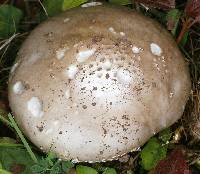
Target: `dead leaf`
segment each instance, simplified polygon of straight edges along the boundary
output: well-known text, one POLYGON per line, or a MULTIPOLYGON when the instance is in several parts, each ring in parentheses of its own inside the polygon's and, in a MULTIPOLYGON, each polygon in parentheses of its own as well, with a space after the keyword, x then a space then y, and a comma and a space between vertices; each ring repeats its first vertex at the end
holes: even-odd
POLYGON ((141 3, 148 6, 162 9, 166 10, 168 9, 175 8, 175 0, 135 0, 135 2, 141 3))
POLYGON ((6 3, 7 0, 0 0, 0 4, 2 4, 6 3))
POLYGON ((200 15, 196 17, 195 20, 195 21, 200 23, 200 15))
POLYGON ((8 94, 7 91, 3 90, 0 90, 0 113, 4 114, 2 113, 6 112, 5 113, 9 111, 9 107, 8 96, 7 98, 8 94))
POLYGON ((194 17, 192 18, 200 17, 200 0, 190 0, 187 4, 185 9, 185 13, 189 16, 194 17))
POLYGON ((152 174, 192 174, 186 161, 184 157, 183 149, 179 148, 178 148, 174 150, 170 154, 167 159, 163 160, 160 161, 157 165, 154 170, 149 173, 152 174))
POLYGON ((71 169, 67 174, 77 174, 75 169, 71 169))
POLYGON ((11 168, 11 170, 12 174, 21 174, 21 173, 24 169, 24 165, 16 164, 14 164, 11 168))

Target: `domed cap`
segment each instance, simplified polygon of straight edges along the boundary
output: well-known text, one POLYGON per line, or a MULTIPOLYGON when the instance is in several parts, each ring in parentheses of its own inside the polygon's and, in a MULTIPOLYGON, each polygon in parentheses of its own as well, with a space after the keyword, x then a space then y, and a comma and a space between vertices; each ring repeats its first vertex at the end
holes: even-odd
POLYGON ((82 161, 96 162, 115 159, 120 156, 140 147, 153 135, 177 121, 182 115, 190 89, 190 82, 188 69, 180 52, 172 38, 161 26, 152 20, 126 8, 114 6, 97 4, 94 3, 70 10, 58 16, 51 18, 38 26, 29 36, 20 50, 15 64, 10 75, 9 86, 9 95, 10 105, 16 120, 27 137, 36 145, 44 151, 53 151, 62 159, 71 159, 75 162, 82 161))

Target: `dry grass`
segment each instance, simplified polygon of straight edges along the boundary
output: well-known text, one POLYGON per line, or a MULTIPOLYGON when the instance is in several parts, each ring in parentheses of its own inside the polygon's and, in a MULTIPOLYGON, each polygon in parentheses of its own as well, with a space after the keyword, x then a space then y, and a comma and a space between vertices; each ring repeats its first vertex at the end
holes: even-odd
POLYGON ((186 134, 188 138, 188 146, 192 148, 192 147, 197 145, 200 140, 200 95, 199 84, 193 83, 190 97, 187 104, 182 118, 184 127, 186 131, 186 134))

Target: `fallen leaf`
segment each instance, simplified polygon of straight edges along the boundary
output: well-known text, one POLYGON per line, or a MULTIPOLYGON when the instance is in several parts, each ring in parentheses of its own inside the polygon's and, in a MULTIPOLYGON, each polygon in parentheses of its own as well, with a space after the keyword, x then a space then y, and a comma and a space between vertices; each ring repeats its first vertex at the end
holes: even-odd
POLYGON ((141 3, 148 6, 162 9, 166 10, 168 9, 175 8, 175 0, 135 0, 135 2, 141 3))
POLYGON ((200 22, 200 15, 195 18, 196 22, 200 22))
POLYGON ((9 105, 8 98, 8 94, 7 90, 0 90, 0 111, 6 111, 4 112, 9 111, 9 105))
POLYGON ((185 13, 189 16, 194 17, 192 18, 200 17, 200 0, 192 0, 188 1, 188 2, 185 9, 185 13))
POLYGON ((71 169, 67 174, 77 174, 75 169, 71 169))
POLYGON ((184 157, 184 154, 182 149, 180 148, 176 148, 178 149, 173 150, 169 156, 168 155, 167 159, 161 160, 157 165, 153 171, 151 171, 151 174, 192 174, 186 161, 184 157))
POLYGON ((24 171, 25 166, 23 165, 18 164, 14 164, 11 168, 11 170, 9 170, 13 173, 11 174, 21 174, 22 172, 23 171, 24 171))
POLYGON ((0 0, 0 4, 2 4, 6 3, 7 0, 0 0))
POLYGON ((4 103, 4 101, 0 100, 0 109, 1 111, 5 111, 8 110, 7 104, 4 103))

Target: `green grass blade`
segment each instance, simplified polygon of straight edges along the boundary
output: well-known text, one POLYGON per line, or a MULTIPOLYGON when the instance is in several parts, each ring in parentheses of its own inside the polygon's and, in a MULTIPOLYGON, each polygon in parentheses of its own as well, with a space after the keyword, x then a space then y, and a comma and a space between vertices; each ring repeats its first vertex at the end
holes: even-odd
POLYGON ((11 114, 9 112, 8 117, 11 123, 13 128, 14 128, 21 140, 24 145, 24 146, 27 150, 27 151, 34 162, 37 163, 38 161, 35 155, 31 149, 29 145, 26 140, 21 131, 18 127, 17 124, 11 114))

